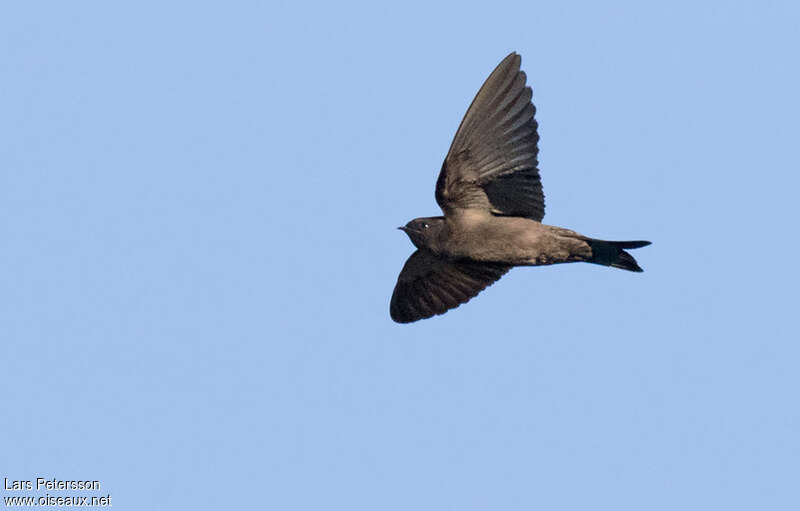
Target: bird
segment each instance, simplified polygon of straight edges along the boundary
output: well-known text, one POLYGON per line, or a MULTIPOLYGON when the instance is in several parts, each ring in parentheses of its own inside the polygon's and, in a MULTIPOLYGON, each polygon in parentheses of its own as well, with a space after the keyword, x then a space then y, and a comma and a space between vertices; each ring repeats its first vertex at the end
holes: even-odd
POLYGON ((436 182, 435 197, 444 215, 417 218, 398 228, 406 233, 416 248, 401 270, 390 301, 390 317, 397 323, 409 323, 439 315, 465 303, 506 274, 512 267, 550 265, 559 263, 586 262, 637 272, 644 271, 626 250, 650 246, 650 241, 609 241, 591 238, 565 228, 542 224, 545 206, 537 159, 539 139, 531 88, 527 85, 519 54, 512 52, 500 62, 482 85, 463 118, 443 163, 436 182))

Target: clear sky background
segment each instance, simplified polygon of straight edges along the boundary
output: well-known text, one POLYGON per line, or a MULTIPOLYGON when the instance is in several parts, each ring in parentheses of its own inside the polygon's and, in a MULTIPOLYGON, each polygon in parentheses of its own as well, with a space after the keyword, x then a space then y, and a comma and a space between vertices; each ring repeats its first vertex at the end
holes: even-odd
POLYGON ((86 2, 13 2, 0 11, 0 333, 2 337, 0 477, 96 479, 112 497, 114 509, 430 510, 549 509, 573 510, 800 509, 800 349, 798 337, 798 156, 800 8, 796 2, 523 2, 514 3, 86 2), (388 303, 397 275, 413 246, 396 227, 417 216, 437 215, 433 185, 455 130, 482 81, 509 51, 520 52, 538 110, 541 173, 547 200, 546 222, 605 239, 650 239, 654 245, 634 252, 643 275, 586 264, 516 269, 468 304, 437 318, 401 326, 389 320, 388 303))

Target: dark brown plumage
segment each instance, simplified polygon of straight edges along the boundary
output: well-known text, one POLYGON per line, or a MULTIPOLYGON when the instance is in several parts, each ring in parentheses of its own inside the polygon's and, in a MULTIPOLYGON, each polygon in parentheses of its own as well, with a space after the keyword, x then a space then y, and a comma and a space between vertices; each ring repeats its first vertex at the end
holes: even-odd
POLYGON ((409 258, 399 276, 390 304, 390 316, 397 322, 406 323, 440 314, 465 302, 496 281, 513 266, 530 266, 583 261, 639 272, 643 271, 626 249, 638 248, 651 244, 646 241, 606 241, 590 238, 569 230, 540 223, 544 215, 544 199, 538 168, 538 137, 531 88, 526 85, 526 75, 520 68, 520 56, 512 52, 496 68, 484 83, 464 116, 443 164, 436 185, 436 200, 444 213, 443 217, 417 218, 402 227, 418 250, 409 258))

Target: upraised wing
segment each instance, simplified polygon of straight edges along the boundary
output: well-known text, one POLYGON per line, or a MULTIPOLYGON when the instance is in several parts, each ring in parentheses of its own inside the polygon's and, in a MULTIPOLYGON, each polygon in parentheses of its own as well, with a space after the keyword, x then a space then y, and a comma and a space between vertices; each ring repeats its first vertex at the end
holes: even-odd
POLYGON ((544 215, 544 198, 537 164, 538 145, 537 123, 534 118, 535 108, 531 102, 532 90, 526 84, 526 75, 520 68, 521 57, 512 52, 495 69, 482 86, 465 115, 455 136, 438 177, 436 188, 436 200, 446 215, 454 209, 475 208, 486 209, 495 214, 526 217, 540 222, 544 215))

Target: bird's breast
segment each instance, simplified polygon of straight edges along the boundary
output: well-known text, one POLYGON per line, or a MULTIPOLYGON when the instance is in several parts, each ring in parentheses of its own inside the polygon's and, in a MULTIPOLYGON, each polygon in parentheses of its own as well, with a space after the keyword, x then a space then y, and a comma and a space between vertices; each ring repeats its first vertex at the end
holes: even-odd
POLYGON ((442 252, 451 257, 466 258, 483 261, 504 262, 512 264, 528 264, 532 256, 536 257, 542 246, 546 244, 547 231, 539 222, 519 217, 501 217, 488 214, 465 214, 448 221, 448 225, 442 245, 442 252))

